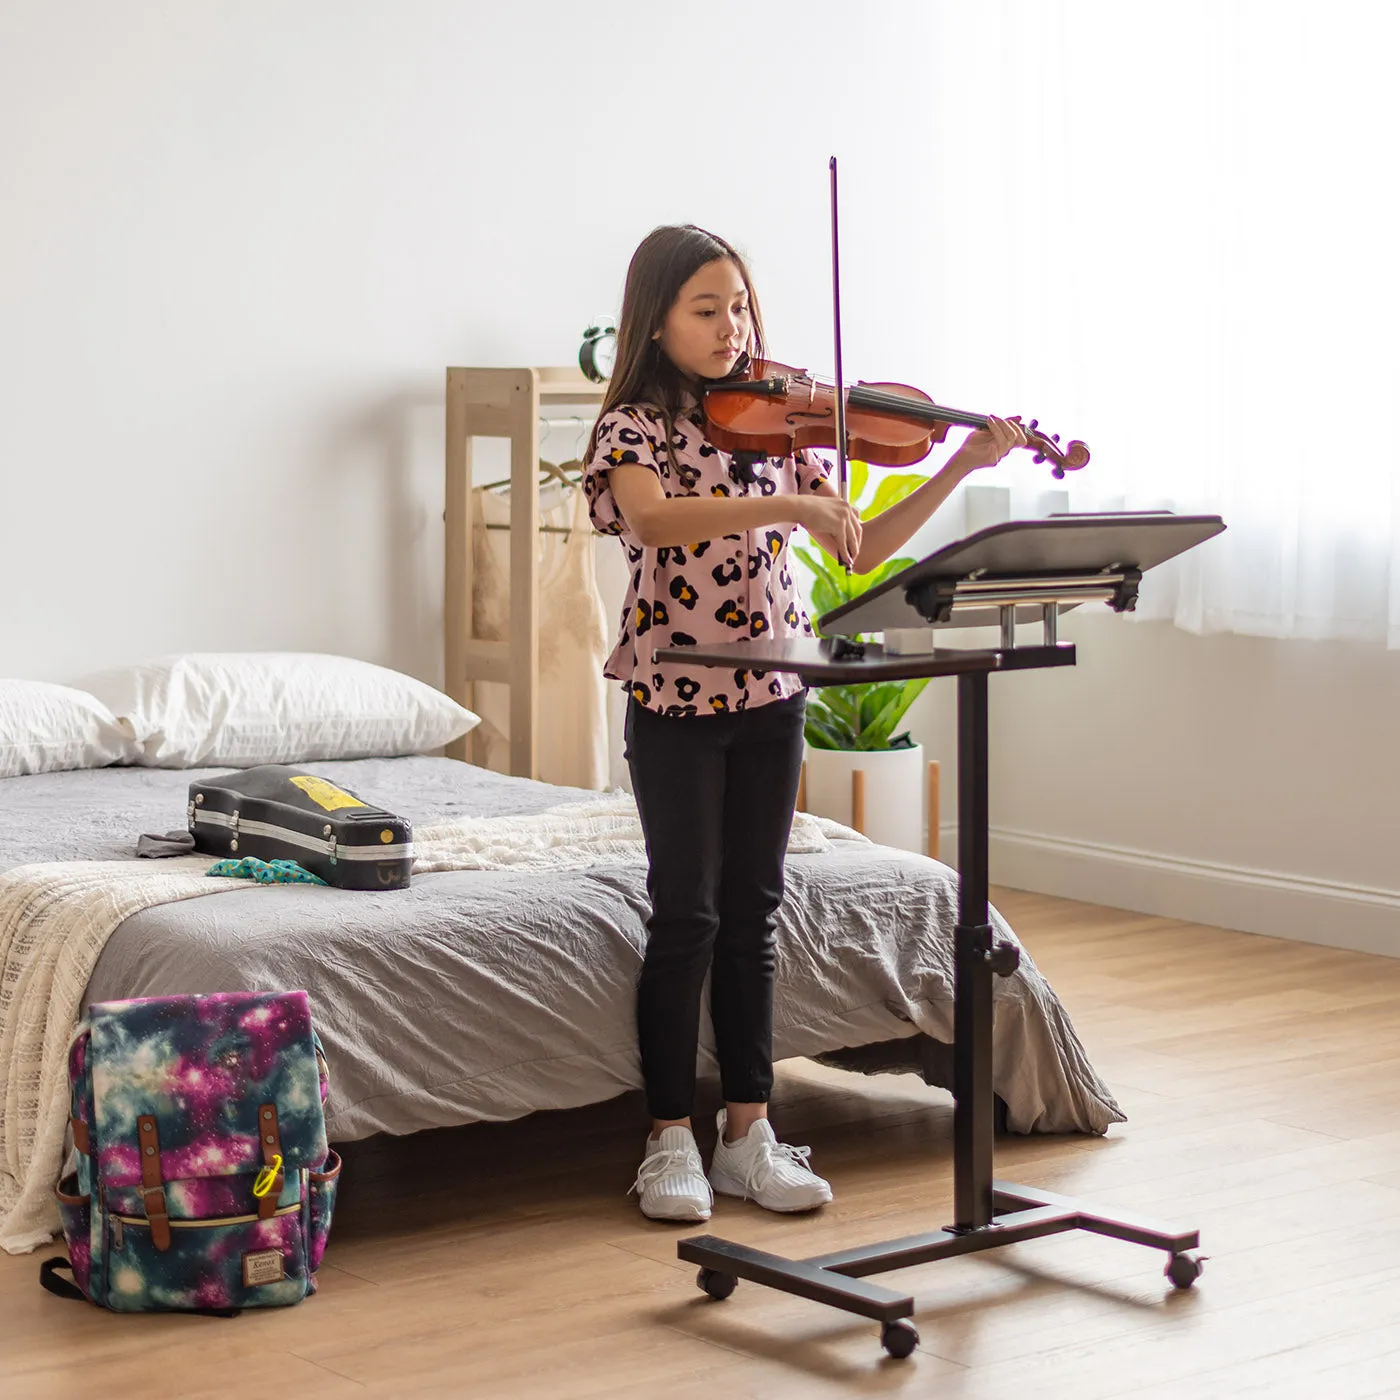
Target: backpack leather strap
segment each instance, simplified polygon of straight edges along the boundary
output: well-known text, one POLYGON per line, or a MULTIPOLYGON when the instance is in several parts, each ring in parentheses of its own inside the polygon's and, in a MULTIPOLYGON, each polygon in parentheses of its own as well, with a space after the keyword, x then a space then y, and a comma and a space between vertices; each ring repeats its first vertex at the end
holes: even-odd
POLYGON ((70 1124, 74 1149, 83 1155, 90 1155, 90 1137, 87 1123, 83 1120, 75 1117, 70 1117, 70 1124))
MULTIPOLYGON (((264 1166, 270 1168, 282 1154, 277 1109, 275 1104, 262 1104, 258 1111, 258 1130, 264 1166)), ((258 1199, 258 1214, 260 1219, 269 1219, 275 1214, 284 1180, 284 1171, 280 1166, 269 1190, 258 1199)))
POLYGON ((138 1141, 142 1172, 142 1181, 145 1212, 150 1225, 152 1242, 157 1251, 169 1250, 171 1238, 167 1204, 161 1173, 159 1138, 155 1116, 140 1116, 138 1120, 138 1141))

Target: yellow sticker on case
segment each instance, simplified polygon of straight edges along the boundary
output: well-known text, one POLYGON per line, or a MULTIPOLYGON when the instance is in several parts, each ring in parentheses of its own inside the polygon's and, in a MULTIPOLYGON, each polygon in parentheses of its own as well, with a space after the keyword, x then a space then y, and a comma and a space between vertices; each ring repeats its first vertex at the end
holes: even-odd
POLYGON ((309 775, 292 776, 289 781, 304 792, 314 802, 328 812, 344 808, 363 807, 368 805, 323 778, 309 775))

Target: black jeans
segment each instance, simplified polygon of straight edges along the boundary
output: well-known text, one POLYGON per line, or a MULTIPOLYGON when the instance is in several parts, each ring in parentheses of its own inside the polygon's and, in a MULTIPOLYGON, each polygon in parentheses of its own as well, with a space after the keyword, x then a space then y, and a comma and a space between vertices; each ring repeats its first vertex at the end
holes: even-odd
POLYGON ((711 1010, 724 1097, 727 1102, 767 1102, 772 1088, 772 1014, 775 914, 783 895, 784 864, 802 760, 805 699, 804 694, 739 712, 686 718, 664 717, 630 700, 626 723, 626 751, 649 859, 648 891, 652 907, 637 1003, 638 1031, 649 1112, 657 1119, 681 1119, 691 1114, 703 981, 711 972, 711 1010))

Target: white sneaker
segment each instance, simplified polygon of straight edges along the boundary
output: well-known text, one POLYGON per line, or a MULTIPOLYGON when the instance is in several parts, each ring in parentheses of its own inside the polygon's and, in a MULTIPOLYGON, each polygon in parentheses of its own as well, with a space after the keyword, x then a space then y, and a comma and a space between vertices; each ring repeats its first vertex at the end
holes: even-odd
POLYGON ((831 1201, 832 1193, 829 1183, 812 1172, 808 1165, 811 1148, 778 1143, 767 1118, 755 1121, 744 1138, 732 1145, 725 1142, 726 1110, 720 1109, 717 1121, 719 1135, 708 1179, 716 1192, 752 1200, 766 1209, 781 1212, 796 1212, 814 1209, 831 1201))
POLYGON ((664 1128, 659 1139, 648 1138, 646 1152, 631 1190, 638 1191, 642 1213, 652 1219, 694 1222, 710 1219, 713 1194, 706 1178, 695 1138, 688 1128, 678 1125, 664 1128))

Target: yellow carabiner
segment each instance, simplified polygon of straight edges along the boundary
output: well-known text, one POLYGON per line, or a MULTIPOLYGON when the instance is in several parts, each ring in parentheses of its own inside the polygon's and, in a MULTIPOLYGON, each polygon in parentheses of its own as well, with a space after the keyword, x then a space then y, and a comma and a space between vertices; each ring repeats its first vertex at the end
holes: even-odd
POLYGON ((252 1189, 254 1196, 261 1199, 269 1193, 283 1165, 283 1157, 279 1154, 274 1154, 273 1162, 261 1169, 252 1189))

